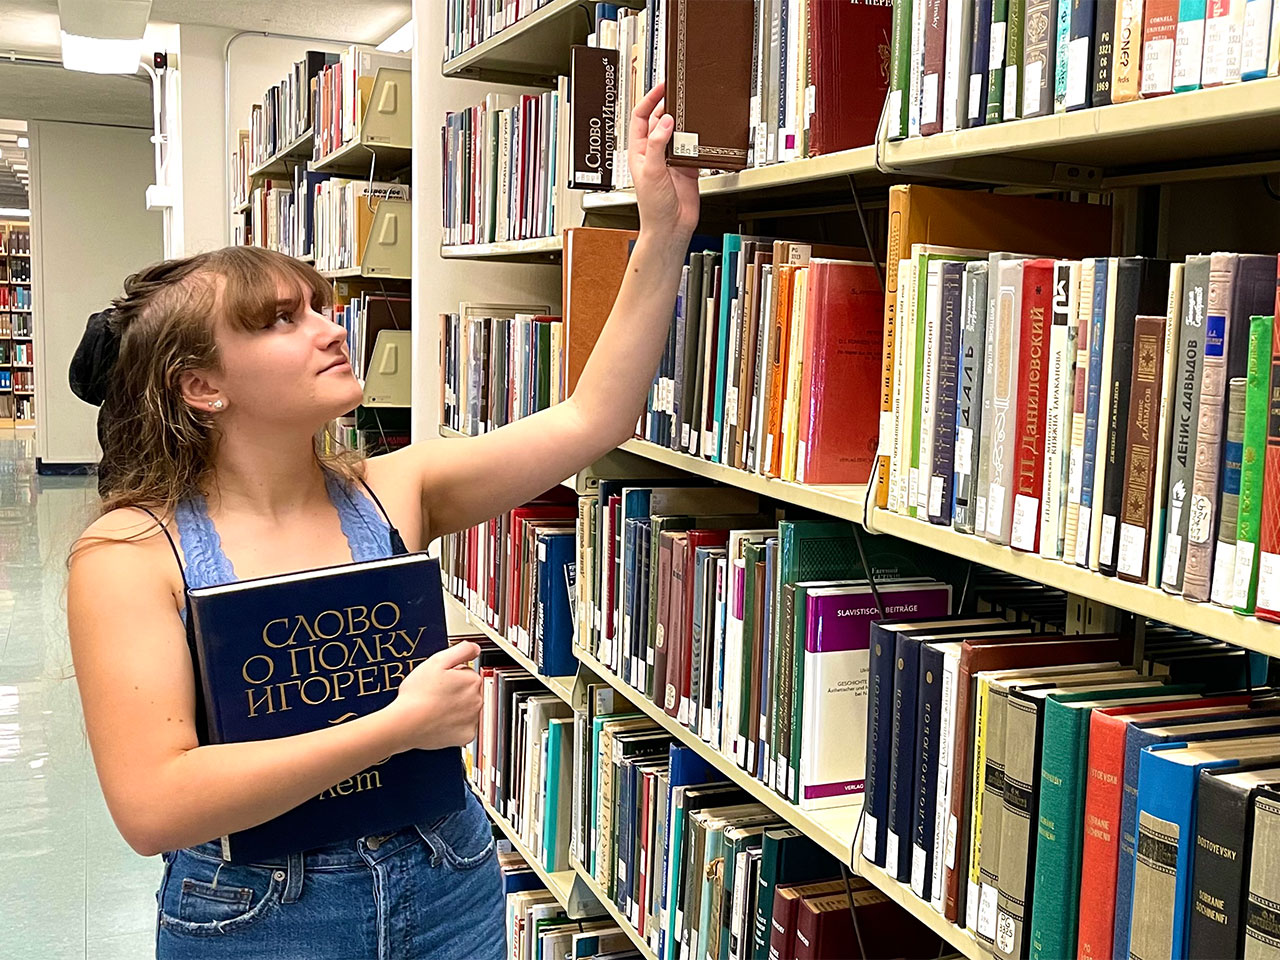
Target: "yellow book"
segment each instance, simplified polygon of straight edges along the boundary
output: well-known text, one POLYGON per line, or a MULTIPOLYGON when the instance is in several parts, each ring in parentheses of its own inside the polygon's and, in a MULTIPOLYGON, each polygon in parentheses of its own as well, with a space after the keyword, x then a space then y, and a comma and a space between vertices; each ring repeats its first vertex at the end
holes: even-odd
POLYGON ((786 385, 783 401, 783 457, 781 478, 790 481, 795 481, 798 445, 801 387, 803 372, 803 348, 806 324, 808 267, 797 270, 794 277, 792 293, 793 301, 786 385))

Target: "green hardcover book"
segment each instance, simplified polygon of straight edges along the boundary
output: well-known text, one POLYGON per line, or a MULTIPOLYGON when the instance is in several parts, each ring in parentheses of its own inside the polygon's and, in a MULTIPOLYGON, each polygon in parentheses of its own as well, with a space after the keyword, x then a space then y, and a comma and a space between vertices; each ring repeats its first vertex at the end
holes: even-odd
POLYGON ((712 901, 704 960, 729 960, 733 894, 735 882, 734 872, 739 854, 745 851, 761 850, 763 832, 781 823, 775 814, 756 815, 746 820, 727 824, 725 828, 721 862, 717 865, 713 863, 715 878, 713 882, 712 901))
POLYGON ((1231 602, 1236 612, 1252 616, 1256 605, 1258 570, 1258 543, 1260 539, 1265 456, 1271 383, 1271 349, 1274 317, 1255 316, 1250 319, 1250 329, 1244 429, 1240 482, 1236 555, 1231 602))
POLYGON ((751 960, 768 960, 773 916, 774 896, 778 885, 807 882, 835 876, 839 874, 839 864, 814 841, 794 827, 780 827, 765 831, 763 836, 759 878, 759 890, 753 917, 749 918, 752 941, 750 952, 744 955, 751 960))
POLYGON ((794 775, 789 773, 791 751, 790 734, 792 719, 791 672, 795 651, 791 634, 785 630, 787 613, 785 587, 801 581, 824 580, 857 576, 860 571, 856 542, 850 521, 786 521, 778 523, 779 544, 770 656, 770 696, 775 709, 771 711, 767 742, 771 755, 768 768, 775 773, 769 784, 785 796, 794 775))
POLYGON ((550 407, 552 362, 551 353, 551 322, 540 322, 535 325, 537 336, 537 380, 536 409, 541 410, 550 407))
POLYGON ((1112 708, 1171 702, 1194 696, 1201 688, 1197 685, 1168 685, 1153 687, 1149 684, 1073 693, 1052 693, 1044 702, 1039 798, 1033 894, 1031 901, 1028 946, 1030 960, 1047 960, 1076 956, 1085 796, 1088 776, 1088 752, 1091 711, 1095 708, 1112 708))
POLYGON ((720 904, 724 888, 724 865, 726 857, 725 831, 727 824, 725 820, 711 821, 707 826, 705 865, 700 877, 702 886, 698 924, 698 940, 699 950, 693 956, 706 957, 718 955, 718 925, 720 904))
POLYGON ((1007 121, 1020 118, 1022 114, 1022 97, 1023 89, 1022 74, 1024 47, 1024 24, 1025 0, 1008 0, 1007 7, 1006 55, 1004 71, 1004 96, 1003 119, 1007 121))
MULTIPOLYGON (((992 44, 987 80, 988 92, 985 121, 988 124, 1000 123, 1004 118, 1004 103, 1005 75, 1004 58, 1007 52, 1006 45, 992 44)), ((995 39, 1006 29, 1008 14, 1009 0, 992 0, 991 35, 995 39)))
POLYGON ((912 0, 893 0, 893 16, 888 106, 887 138, 892 140, 905 138, 908 132, 909 94, 911 66, 910 53, 912 25, 912 0))

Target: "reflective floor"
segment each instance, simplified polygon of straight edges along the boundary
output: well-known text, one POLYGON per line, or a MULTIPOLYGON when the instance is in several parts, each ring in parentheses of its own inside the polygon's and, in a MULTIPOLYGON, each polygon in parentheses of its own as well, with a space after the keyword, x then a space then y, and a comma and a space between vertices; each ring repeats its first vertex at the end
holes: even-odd
POLYGON ((94 478, 49 478, 35 475, 33 431, 0 429, 0 958, 8 960, 136 960, 154 956, 155 891, 162 869, 160 858, 142 859, 123 842, 110 819, 92 766, 68 646, 65 615, 66 556, 71 543, 96 513, 94 478))

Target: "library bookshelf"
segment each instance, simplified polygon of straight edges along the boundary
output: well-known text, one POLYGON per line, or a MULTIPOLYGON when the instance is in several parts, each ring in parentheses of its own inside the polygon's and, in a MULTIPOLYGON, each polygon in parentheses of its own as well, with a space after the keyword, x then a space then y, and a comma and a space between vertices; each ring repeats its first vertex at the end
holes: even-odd
MULTIPOLYGON (((828 213, 832 194, 907 182, 1112 195, 1118 253, 1137 252, 1124 227, 1129 200, 1120 196, 1133 188, 1274 174, 1280 167, 1280 77, 896 141, 881 140, 853 150, 699 178, 699 194, 716 207, 746 215, 753 207, 785 204, 789 212, 828 213)), ((1003 547, 974 536, 867 505, 866 486, 821 487, 770 479, 634 438, 617 448, 626 454, 794 506, 854 522, 870 531, 908 540, 972 562, 1004 570, 1082 598, 1187 629, 1269 655, 1280 655, 1280 626, 1055 560, 1003 547)), ((678 723, 588 653, 577 650, 581 674, 604 681, 680 743, 691 748, 758 801, 801 830, 945 939, 956 951, 975 960, 991 955, 966 929, 950 923, 898 881, 860 856, 859 806, 816 812, 799 810, 678 723)), ((580 41, 566 0, 553 0, 531 15, 442 64, 443 76, 549 85, 568 62, 568 45, 580 41)), ((540 240, 441 248, 441 258, 541 263, 557 259, 563 247, 558 237, 540 240)), ((585 194, 580 204, 586 224, 619 225, 637 211, 633 189, 585 194)), ((646 958, 652 950, 579 863, 572 866, 646 958)), ((476 627, 506 643, 479 623, 476 627)))
POLYGON ((466 621, 470 627, 492 640, 520 666, 543 683, 546 688, 567 704, 573 705, 574 676, 557 677, 542 674, 531 659, 501 633, 485 623, 467 608, 465 604, 458 598, 446 593, 445 602, 454 608, 466 621))
POLYGON ((28 220, 0 220, 0 427, 33 428, 36 422, 34 318, 32 296, 34 291, 30 247, 30 225, 28 220))

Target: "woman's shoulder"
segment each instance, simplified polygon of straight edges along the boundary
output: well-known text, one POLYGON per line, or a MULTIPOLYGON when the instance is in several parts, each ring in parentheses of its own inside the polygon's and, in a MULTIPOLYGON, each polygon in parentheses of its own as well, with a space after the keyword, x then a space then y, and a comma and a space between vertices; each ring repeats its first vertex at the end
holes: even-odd
POLYGON ((91 523, 76 541, 73 556, 89 549, 109 554, 114 558, 122 559, 126 556, 141 558, 170 552, 164 536, 165 530, 161 525, 172 526, 172 513, 157 513, 153 515, 138 507, 121 507, 106 512, 91 523))

